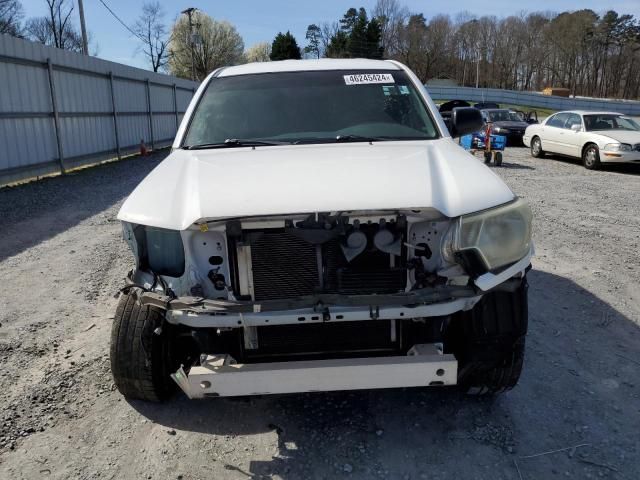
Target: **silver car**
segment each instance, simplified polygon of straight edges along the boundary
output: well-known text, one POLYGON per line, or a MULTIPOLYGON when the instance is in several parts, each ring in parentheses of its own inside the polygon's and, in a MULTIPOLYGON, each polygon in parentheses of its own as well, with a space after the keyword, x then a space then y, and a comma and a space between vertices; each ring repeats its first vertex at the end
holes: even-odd
POLYGON ((538 158, 543 157, 547 153, 558 154, 582 159, 583 165, 588 169, 596 169, 604 162, 631 162, 640 163, 640 126, 637 121, 630 117, 619 113, 612 112, 564 111, 550 116, 544 122, 527 127, 523 139, 524 144, 531 148, 531 156, 538 158))

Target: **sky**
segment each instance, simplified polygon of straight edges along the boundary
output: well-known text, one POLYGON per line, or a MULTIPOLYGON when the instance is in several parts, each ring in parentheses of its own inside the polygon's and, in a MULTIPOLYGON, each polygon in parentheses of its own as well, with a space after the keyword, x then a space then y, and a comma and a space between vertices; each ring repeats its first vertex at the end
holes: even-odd
MULTIPOLYGON (((319 24, 336 21, 352 6, 365 8, 371 12, 377 0, 340 1, 336 0, 305 1, 301 0, 160 0, 164 8, 166 24, 170 25, 181 11, 189 7, 196 7, 216 19, 230 21, 244 39, 245 49, 258 42, 271 41, 279 31, 291 30, 301 47, 305 45, 305 33, 308 25, 314 23, 319 24)), ((483 1, 459 0, 454 2, 445 0, 399 0, 413 13, 423 13, 427 19, 438 14, 448 14, 454 17, 463 10, 479 16, 486 15, 506 16, 522 12, 543 11, 561 11, 588 8, 600 13, 606 9, 612 9, 620 13, 628 13, 640 18, 640 0, 606 1, 606 8, 602 0, 497 0, 483 1)), ((98 0, 84 0, 86 25, 98 47, 98 57, 142 68, 149 68, 144 58, 137 50, 138 41, 112 16, 98 0)), ((103 0, 127 25, 132 25, 141 12, 143 0, 103 0)), ((46 15, 46 0, 21 0, 27 17, 46 15)), ((76 6, 74 11, 75 23, 79 25, 76 6)), ((95 51, 92 45, 90 51, 95 51)))

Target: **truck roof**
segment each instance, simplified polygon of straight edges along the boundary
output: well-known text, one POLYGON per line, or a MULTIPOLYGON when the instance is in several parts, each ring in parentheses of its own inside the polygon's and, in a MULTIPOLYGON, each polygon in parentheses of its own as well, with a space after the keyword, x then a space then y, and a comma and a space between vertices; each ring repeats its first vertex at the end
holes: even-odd
POLYGON ((401 69, 393 62, 381 60, 361 59, 315 59, 313 60, 287 60, 267 62, 259 62, 251 63, 224 68, 219 72, 218 77, 225 77, 232 76, 264 73, 310 71, 337 70, 388 70, 397 71, 401 69))

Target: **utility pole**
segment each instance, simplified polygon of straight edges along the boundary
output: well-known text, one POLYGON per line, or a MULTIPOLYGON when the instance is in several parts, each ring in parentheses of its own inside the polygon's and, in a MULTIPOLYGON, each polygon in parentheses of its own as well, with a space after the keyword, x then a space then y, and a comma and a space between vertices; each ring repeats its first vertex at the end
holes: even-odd
MULTIPOLYGON (((475 87, 478 88, 479 84, 479 69, 481 57, 481 52, 480 43, 475 44, 476 49, 475 50, 477 63, 476 64, 476 78, 475 87)), ((474 19, 470 22, 475 26, 471 32, 474 36, 478 37, 478 19, 474 19)), ((477 37, 476 40, 477 43, 477 37)))
POLYGON ((476 75, 476 83, 475 87, 478 88, 479 84, 479 68, 481 56, 480 55, 480 48, 478 48, 477 52, 477 56, 476 75))
POLYGON ((89 55, 88 48, 88 44, 84 12, 83 4, 83 0, 78 0, 79 13, 80 19, 82 39, 82 45, 84 55, 89 55))
POLYGON ((193 12, 197 10, 196 8, 190 7, 181 12, 183 14, 187 14, 189 22, 189 41, 191 52, 192 74, 192 80, 196 81, 195 68, 195 61, 194 40, 193 25, 192 16, 193 12))

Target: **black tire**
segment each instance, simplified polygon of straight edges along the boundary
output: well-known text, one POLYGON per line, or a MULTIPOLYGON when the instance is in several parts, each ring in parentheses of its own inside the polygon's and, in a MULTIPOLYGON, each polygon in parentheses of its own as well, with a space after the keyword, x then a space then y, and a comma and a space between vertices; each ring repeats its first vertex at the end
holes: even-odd
POLYGON ((525 337, 528 325, 527 294, 526 278, 514 292, 492 292, 485 295, 482 299, 457 325, 453 349, 459 364, 458 385, 465 393, 479 395, 492 395, 502 393, 511 389, 518 383, 522 369, 525 351, 525 337))
POLYGON ((531 153, 532 157, 537 158, 543 158, 545 155, 545 153, 542 149, 542 145, 540 137, 534 136, 531 141, 531 153))
POLYGON ((484 152, 484 163, 488 165, 489 164, 491 163, 492 156, 491 152, 484 152))
POLYGON ((115 385, 121 394, 127 398, 157 402, 167 399, 176 389, 176 384, 170 377, 171 370, 170 353, 163 312, 155 307, 142 306, 132 293, 122 295, 118 304, 112 327, 110 353, 111 368, 115 385), (159 326, 164 330, 160 335, 153 333, 159 326))
POLYGON ((582 159, 584 167, 590 170, 595 170, 599 168, 601 164, 600 162, 599 149, 597 145, 593 144, 587 144, 583 149, 582 159))
POLYGON ((502 164, 503 157, 501 152, 496 152, 494 155, 494 160, 495 166, 500 167, 502 164))

